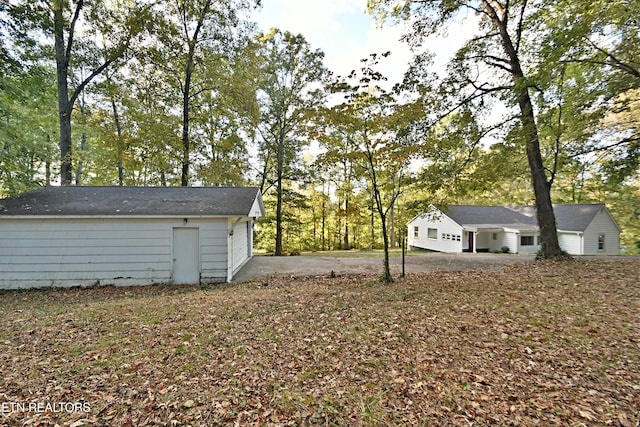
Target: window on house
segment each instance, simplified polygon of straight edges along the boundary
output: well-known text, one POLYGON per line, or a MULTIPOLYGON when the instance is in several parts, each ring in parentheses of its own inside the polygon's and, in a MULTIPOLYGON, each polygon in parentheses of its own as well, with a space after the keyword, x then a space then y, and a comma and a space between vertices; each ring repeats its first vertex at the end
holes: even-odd
POLYGON ((492 236, 492 238, 494 241, 497 240, 497 233, 493 233, 492 236))
POLYGON ((535 236, 521 236, 520 241, 521 246, 533 246, 535 241, 535 236))
POLYGON ((605 249, 605 235, 603 234, 599 234, 598 237, 598 250, 600 251, 604 251, 605 249))
POLYGON ((419 228, 418 226, 414 226, 414 237, 417 238, 419 237, 419 228))
POLYGON ((428 238, 431 239, 437 239, 437 235, 438 231, 436 228, 428 228, 427 235, 428 238))

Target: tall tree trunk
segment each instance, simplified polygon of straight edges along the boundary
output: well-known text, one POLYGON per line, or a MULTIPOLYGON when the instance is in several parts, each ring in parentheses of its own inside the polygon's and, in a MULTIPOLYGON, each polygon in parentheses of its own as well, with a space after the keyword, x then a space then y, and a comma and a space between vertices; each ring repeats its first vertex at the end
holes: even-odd
POLYGON ((188 32, 189 27, 186 16, 183 16, 184 22, 185 36, 188 42, 188 54, 185 72, 185 79, 183 91, 183 123, 182 132, 183 154, 182 163, 181 186, 189 186, 190 150, 189 127, 190 99, 191 82, 195 64, 194 62, 196 47, 199 41, 199 35, 210 9, 212 0, 207 0, 201 10, 192 36, 190 39, 188 32))
POLYGON ((276 219, 276 233, 275 256, 282 256, 282 217, 283 189, 282 184, 284 161, 284 134, 282 131, 278 137, 277 150, 277 196, 276 219))
POLYGON ((61 164, 61 184, 67 186, 72 184, 72 146, 71 123, 71 105, 69 100, 68 85, 68 72, 69 60, 66 49, 64 38, 64 25, 63 6, 61 1, 54 1, 54 19, 55 47, 58 103, 59 125, 59 144, 61 164))
MULTIPOLYGON (((381 223, 383 238, 384 259, 383 264, 384 270, 382 280, 386 283, 394 282, 390 272, 389 251, 389 239, 387 225, 387 213, 385 210, 380 189, 378 185, 377 175, 372 153, 368 152, 366 157, 367 157, 369 172, 377 210, 381 223)), ((393 204, 395 199, 390 202, 393 204)))
POLYGON ((323 194, 322 203, 322 216, 321 229, 322 233, 321 242, 322 251, 326 250, 325 242, 326 244, 325 237, 325 233, 326 211, 326 201, 324 189, 324 181, 323 183, 323 191, 322 196, 323 194))
POLYGON ((322 251, 326 251, 325 240, 325 223, 326 219, 325 212, 325 202, 323 201, 322 211, 321 230, 322 235, 321 236, 321 245, 322 251))
MULTIPOLYGON (((47 154, 47 158, 45 162, 45 185, 50 187, 51 183, 51 159, 47 154)), ((47 134, 46 139, 47 137, 47 147, 49 147, 51 142, 51 138, 50 134, 47 134)))
POLYGON ((540 149, 539 141, 533 108, 528 91, 525 87, 518 96, 521 113, 521 120, 525 133, 526 141, 526 150, 536 202, 536 215, 540 232, 541 252, 543 258, 561 258, 567 255, 560 247, 557 232, 556 220, 551 199, 551 185, 546 176, 540 149))
MULTIPOLYGON (((81 97, 80 104, 81 122, 83 127, 82 132, 80 144, 80 153, 83 153, 86 149, 87 134, 86 133, 86 106, 84 94, 84 90, 81 97)), ((75 184, 79 186, 82 182, 83 175, 84 169, 83 154, 81 154, 77 163, 76 175, 75 180, 75 184)))
POLYGON ((390 272, 389 247, 389 238, 386 223, 387 218, 383 211, 381 204, 380 203, 378 208, 382 224, 383 243, 384 251, 383 267, 384 269, 382 279, 385 283, 389 283, 394 282, 390 272))
POLYGON ((313 230, 313 243, 312 247, 313 251, 318 249, 317 242, 317 236, 318 220, 315 206, 312 205, 312 210, 313 230))
POLYGON ((346 250, 350 250, 349 237, 348 215, 349 207, 349 201, 347 197, 345 200, 345 211, 344 238, 344 242, 343 249, 346 250))
POLYGON ((116 103, 115 98, 111 84, 111 78, 108 76, 106 80, 107 84, 107 90, 110 98, 114 119, 116 129, 117 143, 116 145, 117 149, 117 159, 118 181, 119 186, 124 186, 124 174, 123 165, 124 149, 122 139, 122 127, 120 122, 120 118, 116 103))
POLYGON ((375 247, 375 219, 374 204, 373 195, 372 193, 370 208, 371 215, 370 216, 370 220, 371 242, 371 249, 373 250, 375 247))
POLYGON ((189 111, 190 91, 192 72, 193 51, 190 48, 188 62, 185 74, 185 84, 183 92, 183 112, 182 135, 183 154, 182 161, 181 186, 185 187, 189 185, 190 146, 189 133, 189 111))
POLYGON ((391 248, 393 248, 397 247, 396 235, 395 230, 395 202, 391 205, 390 218, 390 244, 391 248))
MULTIPOLYGON (((82 185, 82 182, 84 170, 83 154, 80 154, 77 164, 75 183, 77 186, 82 185)), ((80 144, 80 153, 84 152, 86 149, 86 144, 87 138, 86 131, 83 130, 81 137, 80 144)))
POLYGON ((529 88, 521 66, 519 54, 512 40, 507 27, 508 10, 503 8, 498 9, 488 0, 483 0, 484 7, 499 32, 504 49, 509 59, 510 70, 520 111, 520 118, 526 142, 526 151, 536 203, 536 211, 538 226, 540 230, 541 252, 543 258, 560 258, 568 256, 560 247, 558 239, 556 221, 551 198, 551 182, 547 179, 540 149, 539 138, 533 105, 529 93, 529 88))

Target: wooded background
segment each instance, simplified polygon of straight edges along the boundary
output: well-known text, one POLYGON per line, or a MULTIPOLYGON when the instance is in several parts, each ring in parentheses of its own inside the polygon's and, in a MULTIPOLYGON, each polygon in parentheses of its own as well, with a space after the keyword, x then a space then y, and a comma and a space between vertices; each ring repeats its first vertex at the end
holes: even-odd
POLYGON ((369 11, 384 25, 406 20, 412 27, 405 37, 416 53, 403 82, 389 82, 376 70, 381 61, 393 61, 393 52, 364 52, 360 67, 347 76, 337 76, 323 65, 323 53, 309 44, 304 36, 274 29, 262 34, 248 18, 260 1, 239 0, 77 1, 57 0, 0 0, 0 196, 9 196, 44 185, 259 186, 264 194, 268 215, 260 223, 256 243, 259 250, 281 253, 294 251, 394 247, 406 230, 406 222, 430 204, 539 204, 539 191, 547 191, 553 203, 606 203, 623 230, 621 238, 624 253, 640 253, 640 42, 640 2, 633 0, 487 1, 369 1, 369 11), (428 37, 446 30, 453 19, 467 13, 480 18, 477 33, 455 55, 444 74, 434 72, 428 37))

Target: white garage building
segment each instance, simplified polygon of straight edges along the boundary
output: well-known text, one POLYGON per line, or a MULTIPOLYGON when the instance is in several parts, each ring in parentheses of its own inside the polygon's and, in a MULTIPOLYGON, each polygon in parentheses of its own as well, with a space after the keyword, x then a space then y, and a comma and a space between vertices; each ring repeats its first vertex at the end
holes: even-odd
POLYGON ((259 188, 221 187, 71 187, 46 187, 0 200, 0 289, 106 285, 143 285, 157 283, 192 284, 231 281, 234 275, 252 256, 254 220, 266 214, 259 188))

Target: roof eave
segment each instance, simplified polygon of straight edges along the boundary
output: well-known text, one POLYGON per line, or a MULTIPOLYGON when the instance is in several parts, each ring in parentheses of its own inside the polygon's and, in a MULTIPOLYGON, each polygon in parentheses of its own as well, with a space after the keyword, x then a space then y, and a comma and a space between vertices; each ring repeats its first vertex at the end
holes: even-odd
POLYGON ((245 213, 233 213, 221 215, 191 214, 193 213, 184 213, 180 214, 173 214, 169 215, 157 214, 123 214, 111 215, 107 214, 95 215, 91 214, 83 215, 57 215, 53 214, 49 215, 0 215, 0 221, 4 219, 146 219, 150 218, 161 219, 182 219, 186 217, 191 219, 195 218, 208 219, 225 219, 233 217, 250 217, 245 213))

